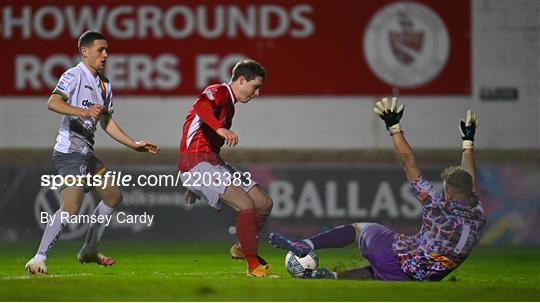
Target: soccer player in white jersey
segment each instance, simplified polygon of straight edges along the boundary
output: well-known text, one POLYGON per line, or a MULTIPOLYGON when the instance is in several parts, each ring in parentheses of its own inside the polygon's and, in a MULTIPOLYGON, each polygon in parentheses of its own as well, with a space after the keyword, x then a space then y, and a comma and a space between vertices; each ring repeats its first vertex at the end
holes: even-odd
MULTIPOLYGON (((78 48, 82 61, 74 67, 67 70, 61 77, 48 101, 48 109, 63 115, 53 154, 53 163, 58 174, 65 177, 70 176, 104 175, 107 169, 105 165, 93 155, 94 135, 98 121, 105 132, 115 140, 139 152, 159 153, 159 147, 150 141, 136 141, 123 132, 113 118, 112 90, 109 82, 102 73, 108 57, 108 43, 106 37, 99 32, 87 31, 79 37, 78 48)), ((63 186, 59 189, 61 201, 60 207, 46 227, 36 255, 26 263, 25 269, 32 274, 47 275, 48 271, 46 263, 48 254, 67 223, 67 214, 72 215, 78 214, 85 193, 93 189, 102 199, 94 211, 93 216, 102 216, 111 215, 122 199, 121 190, 105 177, 106 186, 92 187, 90 183, 83 186, 63 186)), ((94 223, 89 226, 84 245, 77 256, 81 263, 93 262, 100 265, 109 266, 115 263, 114 259, 103 255, 97 248, 105 228, 104 224, 94 223)))

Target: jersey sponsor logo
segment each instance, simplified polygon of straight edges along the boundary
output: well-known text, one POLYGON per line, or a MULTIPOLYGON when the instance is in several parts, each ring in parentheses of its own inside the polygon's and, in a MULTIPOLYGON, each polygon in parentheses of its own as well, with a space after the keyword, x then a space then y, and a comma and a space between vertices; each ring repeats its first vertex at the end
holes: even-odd
POLYGON ((84 85, 84 87, 92 91, 93 91, 93 88, 92 87, 88 85, 84 85))
POLYGON ((92 107, 95 103, 92 102, 88 100, 83 100, 82 103, 82 105, 89 108, 92 107))
POLYGON ((384 7, 375 14, 369 22, 364 35, 364 55, 372 72, 381 80, 390 85, 409 88, 421 86, 436 78, 446 65, 450 48, 449 36, 445 23, 435 11, 423 4, 412 2, 395 2, 384 7))
POLYGON ((476 217, 474 213, 471 213, 470 211, 455 209, 453 211, 454 214, 459 216, 462 217, 470 219, 474 219, 476 217))

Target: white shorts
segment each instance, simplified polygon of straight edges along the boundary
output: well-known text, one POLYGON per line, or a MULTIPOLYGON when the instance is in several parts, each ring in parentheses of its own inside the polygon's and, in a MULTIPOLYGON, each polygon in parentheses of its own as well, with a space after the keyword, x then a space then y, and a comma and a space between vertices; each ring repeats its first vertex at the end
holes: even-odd
POLYGON ((258 183, 251 179, 250 173, 244 173, 226 163, 222 165, 213 165, 207 162, 200 162, 188 172, 182 172, 180 176, 184 187, 202 197, 206 198, 209 205, 219 211, 221 210, 222 204, 219 200, 219 195, 224 193, 227 187, 231 185, 237 186, 246 192, 246 193, 258 183))

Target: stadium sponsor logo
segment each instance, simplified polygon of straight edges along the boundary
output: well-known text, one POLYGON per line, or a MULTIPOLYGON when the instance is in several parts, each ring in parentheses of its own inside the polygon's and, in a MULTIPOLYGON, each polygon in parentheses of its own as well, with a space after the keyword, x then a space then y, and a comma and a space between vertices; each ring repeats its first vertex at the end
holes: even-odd
POLYGON ((363 44, 365 57, 372 72, 381 80, 390 85, 409 88, 421 86, 429 82, 438 76, 446 64, 448 58, 450 45, 449 36, 445 23, 437 13, 426 5, 414 2, 397 2, 385 6, 375 14, 369 22, 364 34, 363 44))
MULTIPOLYGON (((410 184, 406 181, 397 188, 393 188, 389 181, 381 181, 375 188, 366 188, 356 181, 350 181, 345 183, 332 180, 321 182, 308 181, 300 184, 282 180, 275 180, 270 183, 268 191, 274 203, 271 214, 272 218, 303 218, 308 215, 317 218, 379 218, 386 217, 395 219, 400 218, 411 220, 419 218, 422 210, 421 205, 410 192, 410 184)), ((434 182, 435 186, 441 187, 440 182, 434 182)))
POLYGON ((195 37, 206 39, 232 39, 244 36, 254 39, 268 39, 288 37, 303 39, 312 36, 315 31, 315 23, 311 15, 314 9, 313 5, 307 4, 286 5, 274 4, 260 4, 240 5, 236 4, 218 5, 207 4, 189 5, 179 4, 162 6, 133 3, 107 6, 83 5, 48 5, 44 3, 18 6, 4 5, 0 10, 3 18, 0 22, 0 36, 4 39, 12 39, 15 35, 25 40, 33 37, 43 40, 57 39, 64 35, 77 39, 81 33, 88 28, 107 33, 109 37, 117 39, 146 39, 150 37, 158 39, 184 39, 195 37))

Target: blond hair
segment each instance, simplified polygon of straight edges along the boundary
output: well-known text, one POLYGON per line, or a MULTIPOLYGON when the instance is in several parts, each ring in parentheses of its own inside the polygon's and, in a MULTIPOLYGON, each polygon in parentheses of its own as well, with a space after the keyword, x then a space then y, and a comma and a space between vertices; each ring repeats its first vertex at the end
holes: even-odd
POLYGON ((452 166, 445 169, 441 174, 442 179, 446 182, 446 185, 454 190, 457 194, 469 197, 471 195, 473 190, 473 183, 472 176, 461 166, 452 166))

